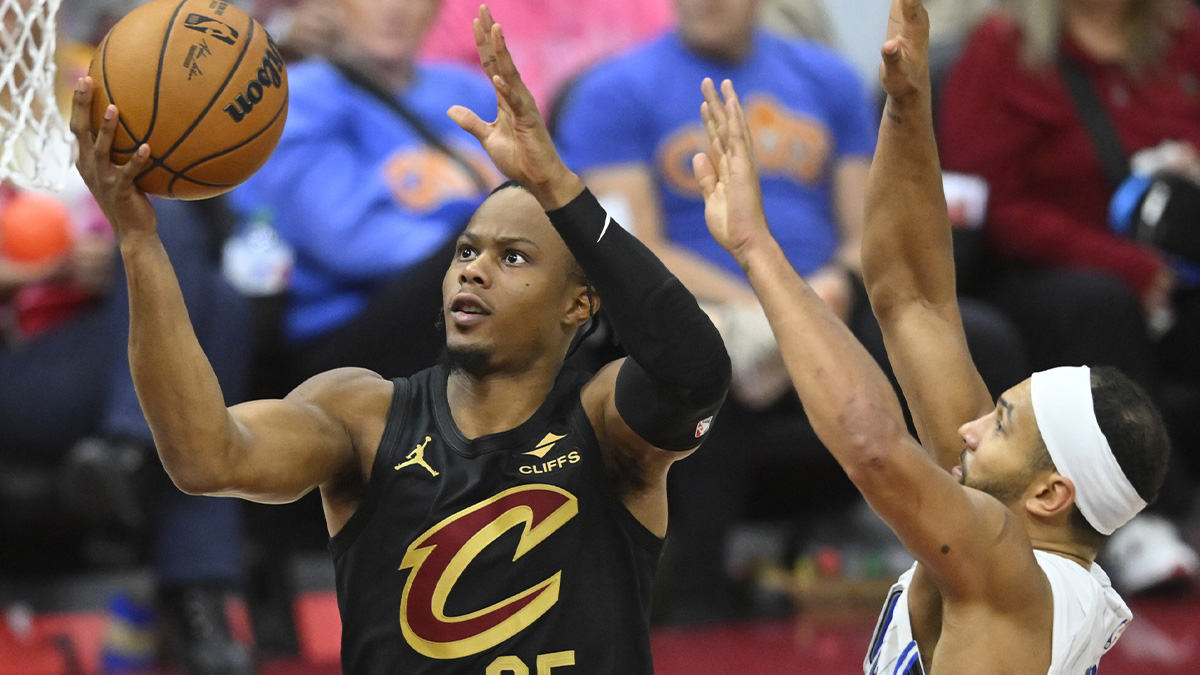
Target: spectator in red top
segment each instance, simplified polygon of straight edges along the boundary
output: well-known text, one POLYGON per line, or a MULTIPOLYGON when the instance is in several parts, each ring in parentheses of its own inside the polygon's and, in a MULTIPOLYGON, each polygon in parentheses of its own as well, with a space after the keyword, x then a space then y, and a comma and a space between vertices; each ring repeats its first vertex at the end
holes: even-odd
MULTIPOLYGON (((1102 168, 1102 162, 1057 68, 1060 55, 1080 65, 1093 86, 1127 156, 1174 141, 1192 149, 1200 147, 1200 11, 1185 0, 1019 0, 1008 14, 994 14, 975 31, 945 85, 939 119, 942 157, 945 169, 979 174, 989 182, 988 235, 994 251, 1020 267, 1006 271, 993 287, 993 298, 1025 329, 1035 369, 1050 363, 1083 361, 1119 365, 1153 387, 1157 371, 1200 384, 1200 289, 1186 287, 1161 253, 1110 231, 1107 215, 1113 190, 1102 168), (1143 318, 1159 330, 1157 345, 1150 345, 1143 318)), ((1176 542, 1141 546, 1148 554, 1177 564, 1161 569, 1164 578, 1180 570, 1196 573, 1196 555, 1176 542)), ((1125 580, 1127 591, 1162 580, 1149 573, 1125 580)), ((1118 581, 1126 564, 1113 560, 1118 581)), ((1193 151, 1188 162, 1198 164, 1193 151)))

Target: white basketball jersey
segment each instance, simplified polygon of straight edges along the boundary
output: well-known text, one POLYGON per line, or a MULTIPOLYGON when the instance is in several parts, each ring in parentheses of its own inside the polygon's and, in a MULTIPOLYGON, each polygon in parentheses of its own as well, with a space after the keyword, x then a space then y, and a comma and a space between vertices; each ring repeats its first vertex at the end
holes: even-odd
MULTIPOLYGON (((1095 675, 1100 659, 1116 642, 1132 617, 1131 611, 1112 587, 1108 577, 1098 565, 1093 564, 1090 571, 1061 556, 1034 550, 1035 556, 1051 586, 1054 608, 1051 665, 1046 675, 1095 675)), ((864 675, 920 675, 926 672, 916 643, 913 639, 908 608, 908 589, 916 568, 915 563, 890 590, 871 641, 864 663, 864 675)))

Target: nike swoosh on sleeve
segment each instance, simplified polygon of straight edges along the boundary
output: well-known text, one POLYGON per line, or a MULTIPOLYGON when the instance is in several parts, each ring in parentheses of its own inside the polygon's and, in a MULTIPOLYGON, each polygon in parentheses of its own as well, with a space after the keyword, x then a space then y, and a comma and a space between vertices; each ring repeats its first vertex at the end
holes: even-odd
POLYGON ((611 215, 606 213, 606 219, 604 225, 600 234, 597 240, 597 244, 602 239, 608 228, 612 220, 611 215))

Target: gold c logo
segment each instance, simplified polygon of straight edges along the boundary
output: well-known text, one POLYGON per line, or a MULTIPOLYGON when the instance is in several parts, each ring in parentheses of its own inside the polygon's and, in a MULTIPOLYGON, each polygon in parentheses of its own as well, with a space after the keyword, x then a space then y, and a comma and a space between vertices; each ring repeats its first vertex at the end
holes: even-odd
POLYGON ((401 630, 407 642, 419 653, 437 659, 459 658, 484 651, 510 638, 537 620, 557 602, 561 583, 561 571, 528 589, 490 606, 461 616, 446 616, 445 605, 454 585, 471 561, 508 530, 518 526, 524 527, 513 557, 514 563, 578 514, 578 502, 573 495, 555 486, 535 484, 515 487, 449 517, 431 528, 408 547, 399 569, 411 569, 402 594, 400 613, 401 630))

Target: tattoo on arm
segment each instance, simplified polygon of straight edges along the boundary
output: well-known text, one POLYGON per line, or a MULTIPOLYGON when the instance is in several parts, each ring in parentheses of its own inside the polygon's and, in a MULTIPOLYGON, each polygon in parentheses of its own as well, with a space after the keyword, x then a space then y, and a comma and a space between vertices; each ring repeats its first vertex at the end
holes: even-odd
POLYGON ((894 113, 889 103, 885 108, 885 113, 889 120, 897 124, 903 124, 903 121, 901 117, 894 113))

